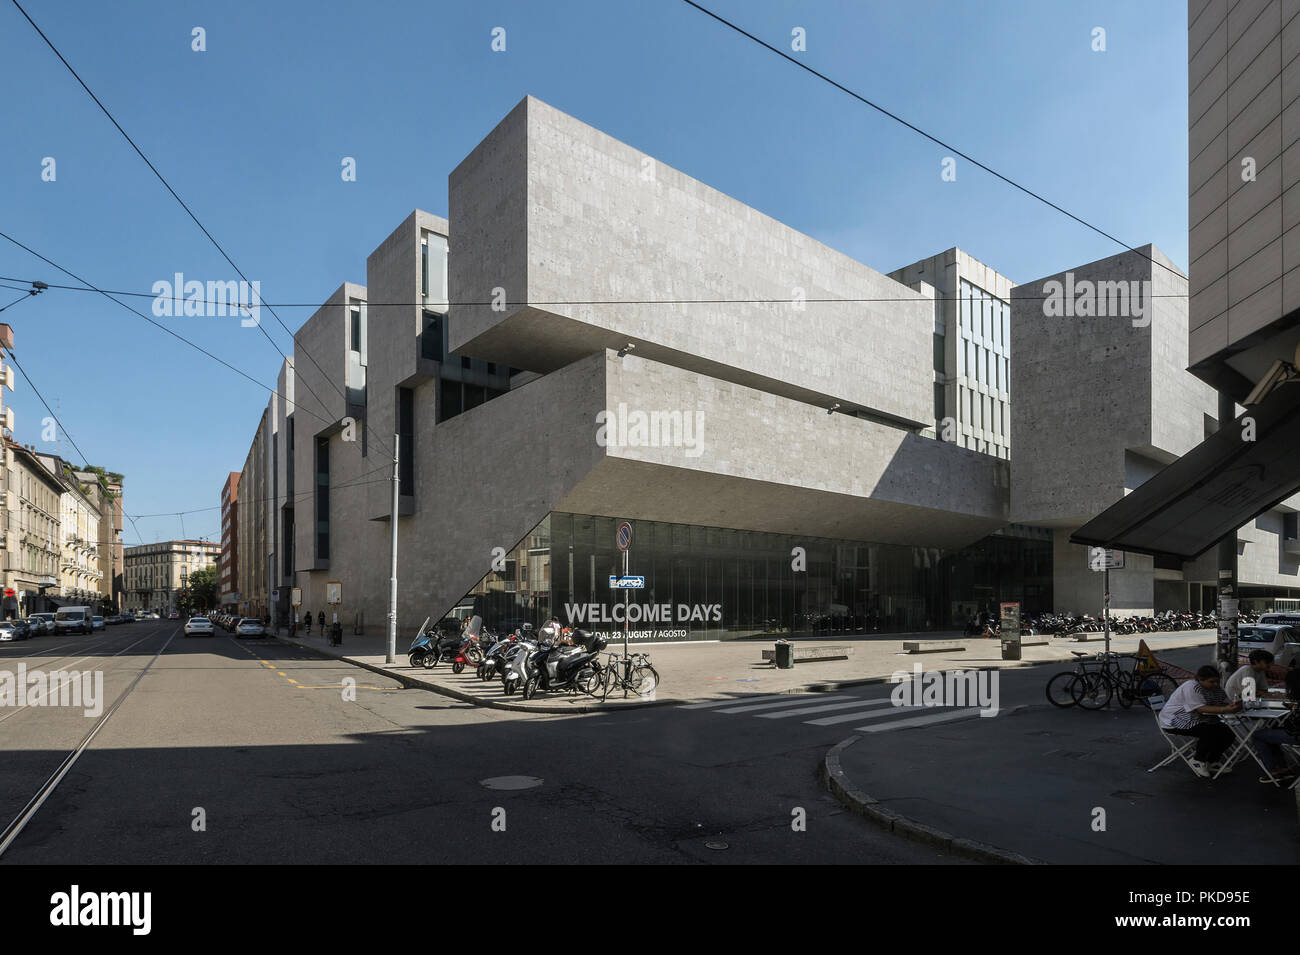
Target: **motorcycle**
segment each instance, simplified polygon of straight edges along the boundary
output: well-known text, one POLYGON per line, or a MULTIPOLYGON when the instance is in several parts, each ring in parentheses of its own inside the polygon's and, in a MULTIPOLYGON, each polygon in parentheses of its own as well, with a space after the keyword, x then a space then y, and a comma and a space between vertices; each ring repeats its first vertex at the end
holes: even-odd
POLYGON ((593 693, 599 681, 599 670, 591 665, 601 651, 608 647, 608 641, 585 630, 567 631, 562 631, 562 636, 571 636, 573 645, 552 645, 530 653, 524 666, 530 671, 521 689, 524 700, 530 700, 537 692, 566 690, 573 692, 593 693))
POLYGON ((423 666, 425 655, 431 651, 435 634, 432 630, 426 630, 430 618, 427 616, 408 649, 408 661, 410 666, 415 667, 423 666))

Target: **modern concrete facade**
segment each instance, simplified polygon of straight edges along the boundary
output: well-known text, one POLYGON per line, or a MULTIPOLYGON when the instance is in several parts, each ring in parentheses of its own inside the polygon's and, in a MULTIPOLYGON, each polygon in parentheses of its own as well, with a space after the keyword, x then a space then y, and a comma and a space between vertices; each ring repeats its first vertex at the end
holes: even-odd
POLYGON ((1190 304, 1189 357, 1192 372, 1241 403, 1277 360, 1296 366, 1300 324, 1300 122, 1300 0, 1188 0, 1190 304))
POLYGON ((221 491, 222 530, 219 581, 219 600, 222 607, 233 612, 237 610, 239 551, 239 484, 242 472, 229 472, 221 491))
MULTIPOLYGON (((1012 369, 1012 387, 1025 403, 1013 418, 1012 515, 1014 521, 1054 528, 1054 596, 1058 608, 1092 613, 1101 606, 1102 576, 1089 568, 1089 548, 1069 542, 1069 534, 1197 445, 1218 428, 1216 391, 1187 370, 1187 279, 1157 247, 1148 245, 1015 287, 1013 291, 1012 332, 1018 346, 1012 369)), ((1111 571, 1112 609, 1122 613, 1212 607, 1212 588, 1217 577, 1213 554, 1193 562, 1173 561, 1128 552, 1124 568, 1111 571)), ((1260 528, 1246 536, 1252 557, 1239 567, 1243 594, 1255 588, 1283 595, 1300 585, 1294 556, 1287 555, 1280 536, 1285 514, 1296 510, 1294 498, 1260 519, 1260 528)))
MULTIPOLYGON (((1026 608, 1099 612, 1102 594, 1068 533, 1199 441, 1214 423, 1214 393, 1187 371, 1188 320, 1183 275, 1153 246, 1020 286, 956 248, 884 276, 534 99, 526 98, 450 173, 448 220, 415 209, 366 259, 366 285, 343 282, 298 332, 240 479, 241 502, 258 479, 263 529, 255 532, 240 507, 240 564, 258 565, 277 620, 289 620, 291 589, 301 588, 301 612, 337 614, 345 628, 378 634, 386 629, 394 455, 398 451, 399 620, 404 632, 427 617, 496 608, 503 619, 608 604, 604 575, 621 572, 612 529, 624 519, 641 529, 632 550, 656 567, 646 599, 707 600, 717 619, 663 635, 724 638, 830 620, 898 629, 940 627, 1001 599, 1026 599, 1026 608), (1042 300, 1048 282, 1123 280, 1149 318, 1052 315, 1042 300), (341 605, 326 606, 328 584, 341 587, 341 605), (935 426, 954 418, 950 440, 935 426)), ((1202 570, 1135 557, 1113 584, 1116 608, 1137 611, 1197 602, 1202 570)), ((1270 546, 1283 553, 1294 522, 1281 507, 1250 538, 1261 584, 1292 585, 1286 563, 1266 573, 1270 546)), ((241 591, 257 586, 241 568, 241 591)))
POLYGON ((924 434, 1005 459, 1010 457, 1010 300, 1013 281, 959 249, 953 248, 889 273, 891 277, 916 291, 934 295, 934 424, 924 434))
POLYGON ((268 579, 270 550, 267 533, 268 420, 270 408, 263 410, 238 483, 245 505, 239 508, 236 525, 238 529, 236 577, 235 613, 260 618, 268 613, 268 579))

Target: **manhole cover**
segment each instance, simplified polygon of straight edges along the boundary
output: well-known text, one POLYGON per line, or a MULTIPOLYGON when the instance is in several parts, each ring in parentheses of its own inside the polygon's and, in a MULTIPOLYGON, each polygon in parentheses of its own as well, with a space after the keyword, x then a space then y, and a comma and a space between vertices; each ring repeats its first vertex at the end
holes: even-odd
POLYGON ((487 778, 479 782, 482 787, 492 790, 519 790, 537 787, 543 785, 543 778, 523 775, 487 778))
POLYGON ((705 841, 705 847, 712 850, 725 850, 729 848, 729 844, 722 841, 705 841))

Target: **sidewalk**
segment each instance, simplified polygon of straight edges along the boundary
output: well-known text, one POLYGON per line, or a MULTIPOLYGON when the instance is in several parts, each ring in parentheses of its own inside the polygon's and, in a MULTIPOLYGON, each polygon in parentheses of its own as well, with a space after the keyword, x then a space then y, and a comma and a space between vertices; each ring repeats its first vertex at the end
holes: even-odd
POLYGON ((821 776, 842 804, 893 833, 987 862, 1071 864, 1164 864, 1230 867, 1249 857, 1249 865, 1294 865, 1300 861, 1296 793, 1257 782, 1263 771, 1249 758, 1217 780, 1198 778, 1179 760, 1152 773, 1146 772, 1170 752, 1156 730, 1151 712, 1142 707, 1087 712, 1041 704, 1021 708, 998 718, 973 720, 924 735, 924 746, 904 732, 873 737, 854 736, 838 744, 826 755, 821 776))
MULTIPOLYGON (((962 640, 967 650, 915 654, 902 653, 902 642, 961 639, 960 635, 927 633, 854 636, 798 640, 796 646, 832 646, 852 648, 850 659, 797 664, 790 670, 780 670, 762 660, 762 651, 772 649, 773 641, 739 641, 698 643, 632 644, 631 653, 646 653, 662 679, 653 700, 623 699, 620 692, 605 702, 562 693, 542 694, 526 704, 518 694, 504 696, 499 681, 484 683, 475 678, 472 668, 456 676, 446 663, 432 669, 410 667, 405 653, 411 638, 399 635, 395 665, 386 664, 386 637, 344 635, 341 647, 331 647, 319 633, 290 640, 282 628, 278 639, 381 672, 403 682, 479 704, 515 710, 574 713, 653 704, 696 702, 745 694, 830 691, 849 684, 886 682, 895 671, 911 672, 915 664, 927 670, 1024 667, 1044 662, 1072 660, 1071 651, 1097 653, 1104 644, 1055 638, 1047 646, 1024 647, 1022 661, 1002 661, 1000 641, 974 638, 962 640)), ((1112 637, 1112 648, 1121 652, 1136 651, 1140 639, 1145 638, 1154 651, 1212 644, 1215 636, 1212 630, 1112 637)), ((621 652, 621 646, 612 644, 607 652, 621 652)))

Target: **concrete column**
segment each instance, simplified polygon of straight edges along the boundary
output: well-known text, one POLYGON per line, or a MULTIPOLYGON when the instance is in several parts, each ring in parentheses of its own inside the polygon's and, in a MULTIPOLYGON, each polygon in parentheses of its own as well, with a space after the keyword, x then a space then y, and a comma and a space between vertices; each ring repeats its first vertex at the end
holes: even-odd
MULTIPOLYGON (((1217 547, 1218 578, 1217 582, 1218 604, 1216 610, 1218 618, 1218 637, 1216 661, 1224 680, 1237 667, 1237 609, 1238 591, 1237 530, 1235 529, 1220 541, 1217 547), (1228 606, 1225 612, 1225 601, 1228 606)), ((1218 392, 1218 428, 1223 429, 1235 420, 1235 402, 1231 396, 1223 392, 1218 392)))

